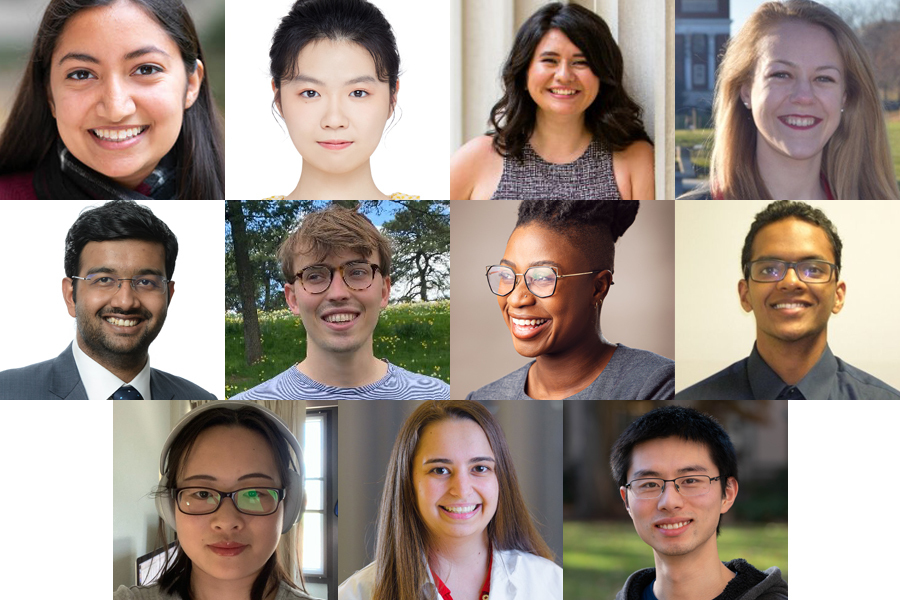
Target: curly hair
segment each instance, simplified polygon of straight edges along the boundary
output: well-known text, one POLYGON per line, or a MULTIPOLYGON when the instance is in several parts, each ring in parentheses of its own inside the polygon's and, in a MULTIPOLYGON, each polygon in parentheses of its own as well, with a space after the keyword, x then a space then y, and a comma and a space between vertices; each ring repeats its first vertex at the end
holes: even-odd
POLYGON ((599 268, 614 270, 615 243, 633 223, 639 208, 639 201, 630 202, 615 200, 584 201, 576 200, 525 200, 520 203, 516 228, 534 224, 559 232, 571 241, 576 248, 580 248, 592 262, 599 262, 599 268))
POLYGON ((641 108, 628 94, 623 85, 624 61, 607 25, 598 15, 579 5, 554 2, 541 7, 521 26, 502 71, 503 96, 491 109, 490 122, 493 147, 500 155, 522 160, 523 150, 535 128, 537 107, 527 88, 528 71, 538 44, 551 29, 559 30, 582 51, 591 70, 601 81, 598 96, 584 114, 585 126, 595 138, 603 140, 613 151, 623 150, 636 141, 642 140, 652 143, 644 127, 641 108))

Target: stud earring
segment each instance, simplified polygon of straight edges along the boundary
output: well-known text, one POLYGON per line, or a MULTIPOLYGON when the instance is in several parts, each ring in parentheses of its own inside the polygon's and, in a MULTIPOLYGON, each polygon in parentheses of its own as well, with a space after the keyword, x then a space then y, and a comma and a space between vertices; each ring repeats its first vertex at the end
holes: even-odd
POLYGON ((750 107, 750 106, 748 102, 744 102, 744 105, 749 111, 750 107))

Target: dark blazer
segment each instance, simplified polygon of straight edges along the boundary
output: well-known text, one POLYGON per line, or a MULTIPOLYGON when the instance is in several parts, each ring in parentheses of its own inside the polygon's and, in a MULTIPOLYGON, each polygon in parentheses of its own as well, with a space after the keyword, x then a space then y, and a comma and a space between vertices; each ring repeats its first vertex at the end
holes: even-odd
MULTIPOLYGON (((36 400, 63 399, 86 400, 87 394, 76 365, 70 344, 57 358, 21 368, 0 372, 0 399, 36 400)), ((151 368, 150 384, 152 397, 157 400, 178 399, 216 399, 214 395, 185 379, 151 368)))

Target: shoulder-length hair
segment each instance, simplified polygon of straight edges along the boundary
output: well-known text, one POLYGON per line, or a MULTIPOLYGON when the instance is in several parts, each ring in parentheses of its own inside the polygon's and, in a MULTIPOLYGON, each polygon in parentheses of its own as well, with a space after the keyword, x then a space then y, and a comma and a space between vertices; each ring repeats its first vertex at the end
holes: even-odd
POLYGON ((623 84, 624 64, 622 55, 606 23, 598 15, 579 5, 554 2, 544 6, 527 19, 518 32, 502 71, 503 97, 491 108, 490 121, 494 148, 501 156, 522 159, 524 148, 534 131, 537 107, 527 88, 528 71, 538 44, 550 30, 558 29, 582 51, 591 70, 601 81, 598 96, 584 114, 585 126, 595 138, 601 139, 614 151, 620 151, 639 140, 651 141, 645 130, 642 118, 642 109, 627 93, 623 84))
POLYGON ((750 112, 740 99, 741 86, 752 84, 760 40, 776 25, 788 20, 802 21, 823 27, 834 38, 845 67, 846 102, 839 126, 823 150, 822 169, 836 199, 887 199, 900 197, 894 173, 883 115, 869 56, 850 27, 833 11, 811 0, 788 0, 784 2, 765 2, 753 13, 739 32, 728 44, 716 83, 713 106, 715 129, 710 168, 710 183, 714 197, 729 199, 771 199, 756 162, 757 128, 750 112))
MULTIPOLYGON (((208 429, 219 426, 244 428, 262 435, 272 450, 279 473, 281 484, 285 485, 289 478, 289 472, 292 461, 289 445, 273 423, 252 406, 236 410, 224 407, 207 410, 186 424, 170 446, 167 457, 165 470, 166 486, 155 493, 171 498, 175 498, 178 476, 199 435, 208 429)), ((250 600, 261 600, 275 594, 282 582, 296 588, 292 575, 294 556, 285 560, 277 547, 275 553, 269 558, 256 578, 251 588, 250 600)), ((179 596, 184 600, 192 600, 191 585, 192 561, 180 547, 180 543, 176 543, 175 559, 171 561, 167 550, 166 566, 159 579, 160 589, 167 594, 179 596)), ((160 517, 158 529, 158 538, 162 546, 167 546, 165 525, 160 517)), ((177 531, 174 540, 178 542, 177 531)))
MULTIPOLYGON (((58 136, 58 129, 48 103, 48 94, 51 59, 59 37, 69 19, 83 9, 111 4, 117 0, 51 0, 35 36, 28 67, 19 86, 6 126, 0 138, 0 175, 34 170, 51 149, 58 136)), ((176 176, 178 180, 177 199, 224 199, 224 160, 221 118, 212 97, 206 71, 198 95, 193 105, 185 111, 181 131, 175 143, 177 157, 176 176)), ((198 58, 207 66, 193 22, 182 0, 128 0, 141 7, 157 21, 179 48, 187 73, 192 74, 197 67, 198 58)))
POLYGON ((426 426, 445 420, 468 419, 479 425, 484 432, 495 455, 498 484, 498 502, 495 515, 487 527, 488 538, 495 550, 519 550, 552 559, 552 553, 538 532, 522 497, 507 443, 499 423, 483 405, 470 401, 429 401, 419 406, 405 422, 394 445, 388 468, 379 512, 376 553, 377 579, 373 600, 418 600, 429 597, 425 587, 429 580, 425 559, 428 549, 428 532, 417 508, 417 495, 412 481, 413 463, 421 434, 426 426))

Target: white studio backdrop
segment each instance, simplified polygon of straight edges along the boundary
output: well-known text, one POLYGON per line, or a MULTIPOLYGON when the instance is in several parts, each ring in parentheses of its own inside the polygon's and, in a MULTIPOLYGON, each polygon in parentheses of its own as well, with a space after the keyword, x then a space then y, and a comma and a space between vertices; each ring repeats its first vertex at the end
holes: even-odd
MULTIPOLYGON (((104 201, 57 200, 53 201, 3 201, 0 222, 0 277, 3 292, 0 296, 3 335, 0 344, 0 371, 25 366, 57 357, 75 337, 75 319, 69 315, 62 294, 63 266, 66 234, 84 208, 103 205, 104 201)), ((149 349, 151 366, 187 379, 224 399, 224 240, 222 232, 224 205, 222 201, 140 201, 165 223, 178 238, 179 250, 174 273, 175 291, 164 327, 149 349)))
MULTIPOLYGON (((371 159, 372 172, 376 184, 383 193, 400 192, 419 196, 423 199, 449 199, 449 164, 451 146, 448 122, 450 111, 450 3, 409 0, 372 0, 392 25, 400 53, 401 71, 396 115, 371 159)), ((227 199, 256 199, 289 193, 296 186, 301 170, 302 160, 288 135, 286 126, 272 112, 273 95, 269 70, 269 52, 272 37, 280 21, 290 10, 294 0, 255 2, 226 0, 226 195, 227 199)))

